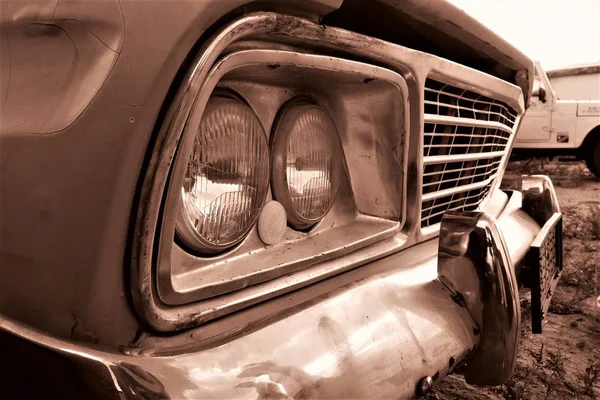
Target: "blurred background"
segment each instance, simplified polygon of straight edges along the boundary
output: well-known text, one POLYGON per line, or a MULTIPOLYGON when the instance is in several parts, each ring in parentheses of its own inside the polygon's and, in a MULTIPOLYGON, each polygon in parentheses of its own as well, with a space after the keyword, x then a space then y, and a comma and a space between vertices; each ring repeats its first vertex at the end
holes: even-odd
POLYGON ((600 62, 600 1, 596 0, 448 0, 478 20, 533 59, 540 62, 546 70, 555 69, 573 65, 600 62))

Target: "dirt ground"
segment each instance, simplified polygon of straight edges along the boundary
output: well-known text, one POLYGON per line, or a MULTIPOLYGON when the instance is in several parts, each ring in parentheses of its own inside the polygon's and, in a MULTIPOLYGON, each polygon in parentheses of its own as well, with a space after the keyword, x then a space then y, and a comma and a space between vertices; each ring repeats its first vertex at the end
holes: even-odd
POLYGON ((600 399, 600 182, 585 167, 584 162, 543 162, 535 160, 530 163, 516 162, 509 165, 505 180, 508 184, 522 173, 541 173, 552 177, 564 217, 564 267, 561 281, 553 298, 541 335, 532 335, 530 329, 529 300, 522 298, 522 325, 520 349, 515 373, 508 383, 498 387, 480 388, 467 385, 459 372, 446 378, 427 396, 427 400, 484 399, 600 399))

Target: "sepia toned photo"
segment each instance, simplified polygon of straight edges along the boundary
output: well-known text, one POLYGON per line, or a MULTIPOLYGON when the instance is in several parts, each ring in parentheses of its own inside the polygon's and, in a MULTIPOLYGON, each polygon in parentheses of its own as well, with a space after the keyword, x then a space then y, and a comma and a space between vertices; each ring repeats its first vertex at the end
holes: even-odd
POLYGON ((600 0, 0 0, 0 399, 321 399, 526 400, 600 399, 600 0))

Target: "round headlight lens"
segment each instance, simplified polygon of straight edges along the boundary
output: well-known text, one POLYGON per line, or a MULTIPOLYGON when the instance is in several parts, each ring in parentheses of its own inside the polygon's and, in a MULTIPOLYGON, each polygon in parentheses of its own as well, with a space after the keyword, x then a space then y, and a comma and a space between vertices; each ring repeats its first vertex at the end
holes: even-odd
POLYGON ((276 124, 273 143, 273 189, 275 198, 286 208, 290 225, 297 229, 306 229, 318 222, 325 216, 333 204, 338 188, 341 175, 341 149, 335 125, 324 109, 317 105, 304 103, 295 103, 283 109, 276 124))
POLYGON ((202 253, 214 253, 232 246, 242 240, 256 221, 268 190, 269 182, 269 154, 266 136, 263 128, 254 112, 245 104, 235 98, 213 97, 208 102, 194 140, 192 153, 187 165, 183 185, 181 189, 180 203, 177 221, 177 230, 180 236, 186 243, 202 253))

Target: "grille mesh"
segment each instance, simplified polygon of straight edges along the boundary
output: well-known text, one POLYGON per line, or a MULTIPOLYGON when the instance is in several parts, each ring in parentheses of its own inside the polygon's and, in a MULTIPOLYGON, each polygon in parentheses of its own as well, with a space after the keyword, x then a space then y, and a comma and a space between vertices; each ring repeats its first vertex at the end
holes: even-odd
POLYGON ((426 80, 424 108, 425 112, 424 141, 423 154, 424 158, 423 185, 423 198, 421 219, 423 228, 440 223, 444 212, 450 210, 470 211, 475 209, 489 192, 492 182, 496 176, 514 128, 517 116, 516 111, 506 104, 470 90, 466 90, 431 79, 426 80))

